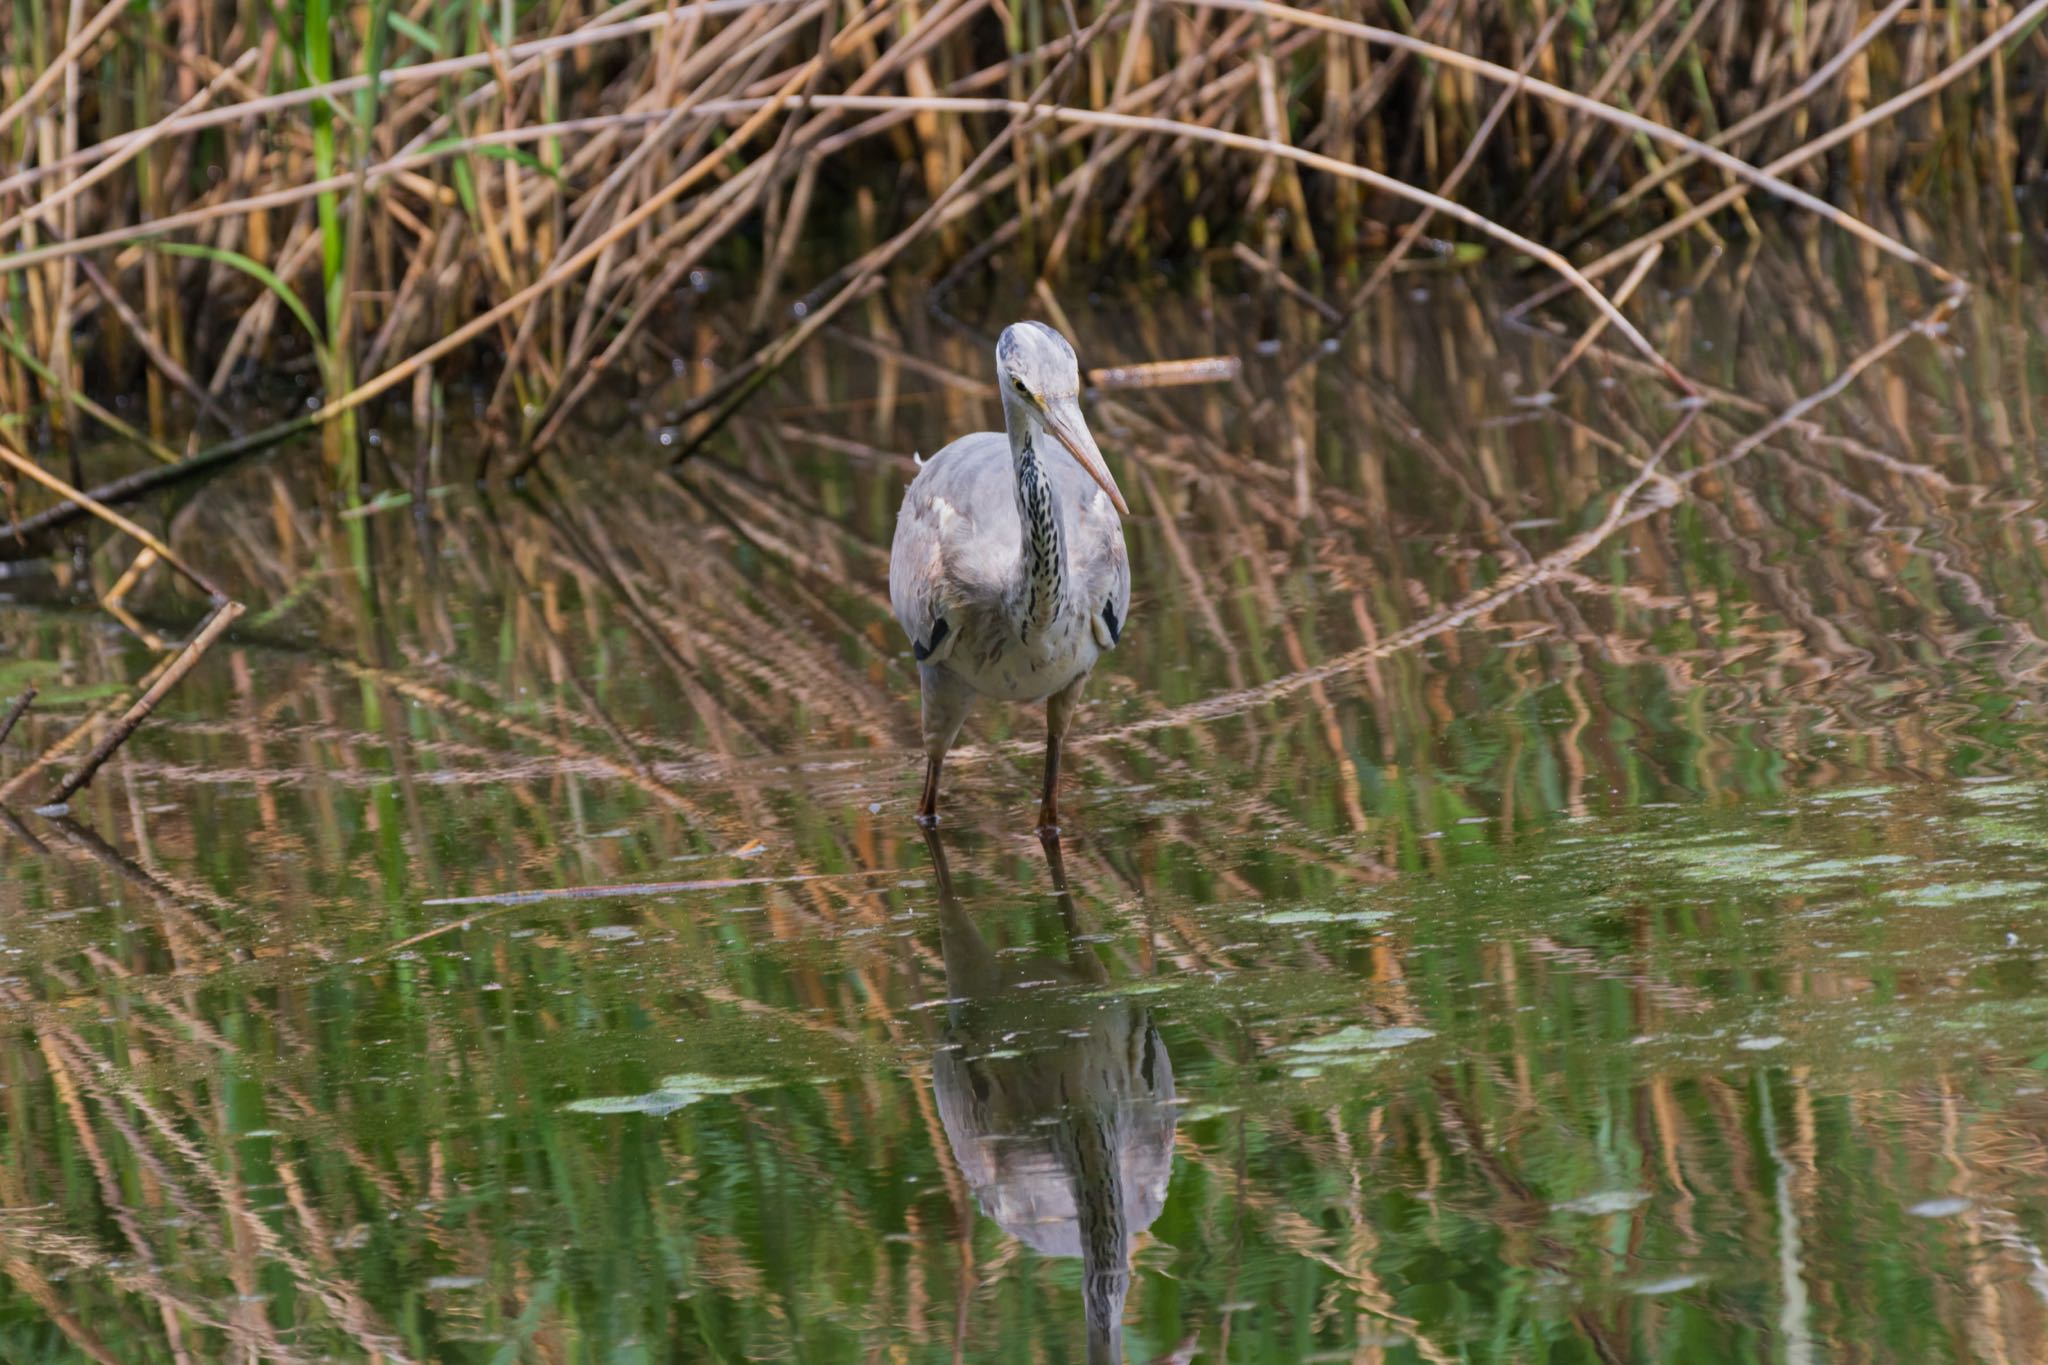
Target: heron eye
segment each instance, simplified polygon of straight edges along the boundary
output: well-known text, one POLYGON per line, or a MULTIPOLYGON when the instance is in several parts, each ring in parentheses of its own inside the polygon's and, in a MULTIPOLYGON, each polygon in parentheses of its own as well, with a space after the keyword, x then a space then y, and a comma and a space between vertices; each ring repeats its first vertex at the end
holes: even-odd
POLYGON ((1024 381, 1019 377, 1013 377, 1013 386, 1018 393, 1024 395, 1028 395, 1028 389, 1024 381))

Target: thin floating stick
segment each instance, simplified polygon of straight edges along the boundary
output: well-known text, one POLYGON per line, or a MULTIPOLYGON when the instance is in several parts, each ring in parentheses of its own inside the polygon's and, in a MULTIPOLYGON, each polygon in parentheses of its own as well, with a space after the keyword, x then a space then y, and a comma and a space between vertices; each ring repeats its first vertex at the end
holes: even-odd
POLYGON ((376 956, 388 956, 445 934, 465 930, 491 915, 520 906, 556 900, 574 900, 663 894, 686 891, 719 890, 761 885, 778 885, 855 877, 873 877, 898 873, 899 869, 874 869, 858 873, 803 874, 785 877, 739 878, 567 888, 424 900, 426 907, 483 906, 488 908, 421 932, 378 950, 376 956))
POLYGON ((170 691, 196 664, 210 646, 245 610, 239 602, 222 600, 183 650, 121 718, 110 732, 86 757, 75 771, 59 785, 45 806, 60 806, 90 781, 100 767, 142 724, 170 691))
POLYGON ((424 907, 485 906, 514 906, 558 900, 600 899, 685 892, 723 890, 759 886, 794 884, 851 877, 871 877, 895 874, 899 869, 874 869, 864 872, 803 874, 775 877, 721 878, 642 883, 630 883, 558 888, 429 899, 420 902, 424 907))

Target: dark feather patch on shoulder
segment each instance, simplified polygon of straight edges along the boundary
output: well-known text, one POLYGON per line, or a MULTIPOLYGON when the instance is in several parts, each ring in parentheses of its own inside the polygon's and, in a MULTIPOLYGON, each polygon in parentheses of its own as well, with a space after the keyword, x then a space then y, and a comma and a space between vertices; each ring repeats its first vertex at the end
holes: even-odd
POLYGON ((943 617, 934 623, 929 644, 922 644, 913 640, 913 651, 915 660, 922 663, 937 649, 949 633, 950 625, 943 617))
POLYGON ((1106 601, 1103 610, 1103 618, 1111 636, 1113 646, 1120 642, 1121 624, 1117 616, 1114 601, 1106 601))

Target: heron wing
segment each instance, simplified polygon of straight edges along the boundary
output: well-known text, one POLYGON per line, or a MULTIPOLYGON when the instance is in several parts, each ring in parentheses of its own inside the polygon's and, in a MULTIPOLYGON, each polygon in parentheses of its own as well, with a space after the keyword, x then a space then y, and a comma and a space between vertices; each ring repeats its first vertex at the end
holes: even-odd
POLYGON ((1093 630, 1102 649, 1115 648, 1127 619, 1130 594, 1130 573, 1121 520, 1101 488, 1072 460, 1054 461, 1054 477, 1067 518, 1066 529, 1070 563, 1075 581, 1086 596, 1093 630))
POLYGON ((960 637, 959 611, 999 601, 1005 584, 1015 573, 1020 541, 1008 439, 999 433, 976 433, 953 442, 926 461, 904 498, 892 543, 890 573, 891 607, 922 662, 940 662, 960 637))

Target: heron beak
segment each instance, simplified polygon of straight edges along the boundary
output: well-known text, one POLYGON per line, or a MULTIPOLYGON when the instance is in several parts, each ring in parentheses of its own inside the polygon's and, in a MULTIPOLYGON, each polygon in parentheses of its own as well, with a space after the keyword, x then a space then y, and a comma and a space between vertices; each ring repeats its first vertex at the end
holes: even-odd
POLYGON ((1074 398, 1054 399, 1043 409, 1046 427, 1105 493, 1120 515, 1130 516, 1129 509, 1092 436, 1074 398))

